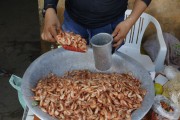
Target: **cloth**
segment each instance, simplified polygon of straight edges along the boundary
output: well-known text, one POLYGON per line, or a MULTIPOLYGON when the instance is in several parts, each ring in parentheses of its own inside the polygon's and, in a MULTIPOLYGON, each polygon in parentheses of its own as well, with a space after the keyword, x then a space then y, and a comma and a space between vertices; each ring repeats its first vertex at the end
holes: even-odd
MULTIPOLYGON (((171 34, 169 33, 163 33, 163 35, 167 48, 167 52, 165 60, 165 64, 171 66, 172 66, 180 70, 180 40, 171 34)), ((159 45, 158 41, 157 34, 152 34, 154 35, 149 36, 143 44, 143 47, 144 49, 151 58, 154 61, 156 58, 157 54, 159 50, 159 45)))
POLYGON ((126 0, 66 0, 65 6, 67 11, 71 18, 79 24, 88 28, 96 28, 104 26, 116 20, 118 17, 123 15, 127 9, 127 5, 128 1, 126 0))
MULTIPOLYGON (((124 14, 127 9, 128 0, 66 0, 65 2, 65 6, 68 13, 71 18, 79 24, 87 28, 96 28, 104 26, 118 19, 120 15, 121 16, 124 15, 124 14)), ((44 9, 49 4, 56 6, 57 4, 57 0, 45 0, 44 9)), ((152 1, 150 0, 143 0, 148 6, 150 2, 152 1)))

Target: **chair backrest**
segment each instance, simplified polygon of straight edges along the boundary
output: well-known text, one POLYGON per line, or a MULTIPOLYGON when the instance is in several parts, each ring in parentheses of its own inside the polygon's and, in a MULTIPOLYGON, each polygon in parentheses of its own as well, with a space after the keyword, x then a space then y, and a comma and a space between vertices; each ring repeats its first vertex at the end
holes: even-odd
MULTIPOLYGON (((135 48, 139 50, 140 50, 142 38, 147 27, 151 21, 152 20, 151 16, 145 13, 143 13, 136 22, 130 30, 127 35, 125 39, 125 44, 129 46, 130 47, 135 48)), ((130 15, 132 10, 127 10, 125 13, 125 19, 130 15)))
MULTIPOLYGON (((125 39, 125 44, 117 50, 124 53, 128 55, 136 60, 141 63, 142 63, 145 68, 149 71, 161 71, 164 67, 164 62, 166 54, 167 49, 166 47, 162 33, 162 31, 159 23, 155 18, 148 14, 144 13, 143 13, 136 22, 130 30, 127 35, 125 39), (150 22, 151 22, 154 24, 157 31, 158 40, 160 47, 160 49, 156 59, 153 63, 149 56, 140 54, 142 38, 146 29, 150 22)), ((132 10, 127 10, 125 13, 125 19, 131 14, 132 10)))

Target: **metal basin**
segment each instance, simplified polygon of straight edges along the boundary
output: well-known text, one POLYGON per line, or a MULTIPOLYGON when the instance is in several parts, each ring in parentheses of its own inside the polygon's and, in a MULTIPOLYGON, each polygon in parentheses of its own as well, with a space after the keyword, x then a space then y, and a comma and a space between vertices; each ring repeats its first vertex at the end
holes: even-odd
MULTIPOLYGON (((36 106, 36 107, 32 106, 33 101, 31 97, 33 96, 33 91, 32 93, 31 88, 34 88, 38 82, 39 79, 47 75, 51 72, 60 75, 68 71, 80 69, 87 69, 91 71, 99 72, 101 71, 96 70, 94 63, 93 53, 92 49, 89 48, 87 53, 82 53, 67 51, 61 48, 50 51, 44 54, 35 60, 28 68, 25 72, 25 73, 23 77, 23 81, 21 86, 24 99, 27 105, 32 112, 41 119, 44 120, 55 120, 55 118, 54 118, 40 110, 40 108, 36 106)), ((154 93, 154 88, 152 80, 148 72, 137 62, 131 58, 126 55, 119 52, 117 52, 113 54, 112 59, 113 63, 111 68, 107 71, 104 71, 109 73, 112 72, 123 73, 132 72, 135 77, 139 79, 142 83, 142 88, 144 88, 148 91, 143 101, 142 106, 142 107, 133 112, 132 116, 132 120, 138 120, 142 119, 149 110, 151 107, 153 103, 154 93)))

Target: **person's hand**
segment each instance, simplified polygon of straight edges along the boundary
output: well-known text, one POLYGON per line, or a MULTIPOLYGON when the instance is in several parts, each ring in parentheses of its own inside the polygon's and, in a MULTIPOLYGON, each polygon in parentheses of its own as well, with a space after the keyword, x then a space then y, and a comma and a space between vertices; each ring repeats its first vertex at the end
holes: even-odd
POLYGON ((60 29, 60 23, 56 14, 55 10, 52 8, 48 8, 46 12, 44 22, 44 26, 41 36, 42 39, 47 41, 54 42, 56 41, 55 38, 57 34, 57 30, 60 29))
POLYGON ((130 22, 131 21, 126 20, 124 21, 119 23, 116 27, 112 34, 113 38, 114 36, 113 47, 117 48, 121 43, 122 43, 130 29, 132 25, 130 22))

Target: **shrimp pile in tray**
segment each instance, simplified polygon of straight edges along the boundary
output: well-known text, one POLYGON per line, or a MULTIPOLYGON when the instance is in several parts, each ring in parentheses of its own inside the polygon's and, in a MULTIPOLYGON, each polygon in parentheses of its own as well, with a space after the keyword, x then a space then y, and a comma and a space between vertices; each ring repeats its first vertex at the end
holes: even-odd
POLYGON ((47 77, 41 79, 35 88, 31 89, 34 91, 34 95, 33 99, 39 103, 41 110, 58 119, 71 120, 112 120, 110 119, 117 120, 131 120, 131 113, 135 110, 141 107, 141 104, 146 93, 146 90, 142 89, 140 81, 131 75, 127 74, 111 73, 110 74, 104 73, 94 73, 87 70, 77 70, 68 72, 60 77, 50 73, 47 77))

